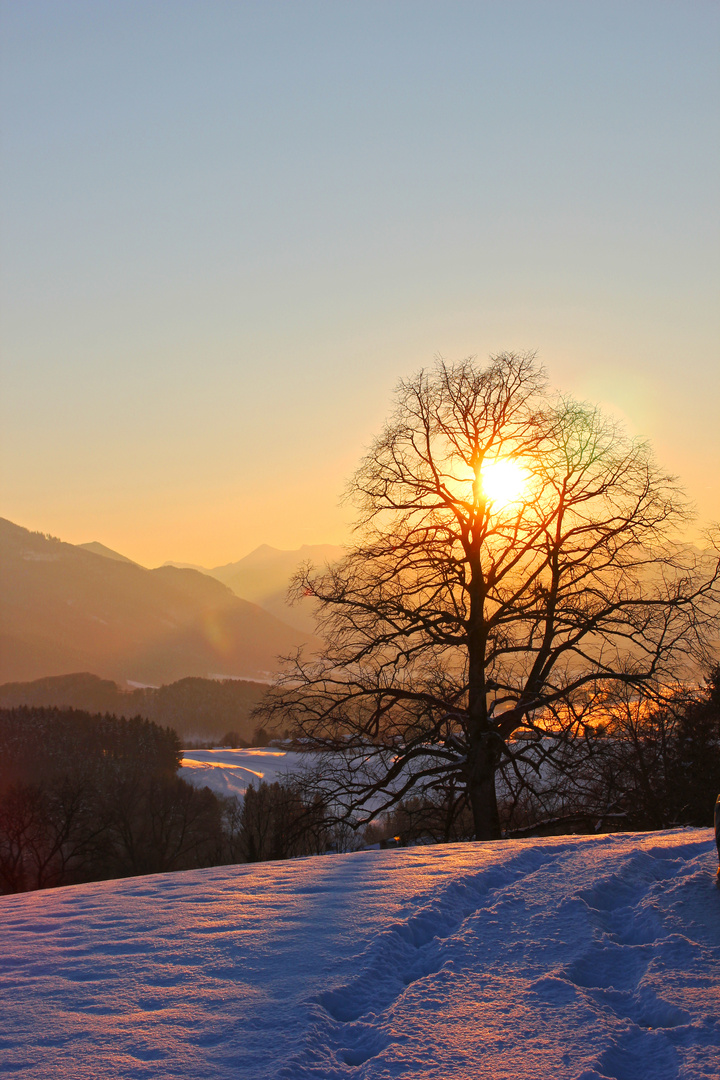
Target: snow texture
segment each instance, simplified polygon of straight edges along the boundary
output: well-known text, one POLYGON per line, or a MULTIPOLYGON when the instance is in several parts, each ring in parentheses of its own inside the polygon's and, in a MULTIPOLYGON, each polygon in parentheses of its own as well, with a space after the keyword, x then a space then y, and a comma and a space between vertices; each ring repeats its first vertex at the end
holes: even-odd
POLYGON ((388 1078, 527 1080, 666 1080, 720 1077, 720 893, 715 884, 714 846, 709 830, 676 830, 663 833, 572 837, 375 851, 127 879, 0 898, 5 943, 0 962, 0 1074, 36 1078, 243 1078, 377 1080, 388 1078))
POLYGON ((307 769, 308 755, 294 752, 262 748, 258 749, 225 749, 184 751, 179 774, 183 779, 199 787, 207 786, 220 795, 243 797, 248 786, 253 783, 256 788, 263 781, 271 784, 277 781, 282 782, 289 773, 301 773, 307 769))

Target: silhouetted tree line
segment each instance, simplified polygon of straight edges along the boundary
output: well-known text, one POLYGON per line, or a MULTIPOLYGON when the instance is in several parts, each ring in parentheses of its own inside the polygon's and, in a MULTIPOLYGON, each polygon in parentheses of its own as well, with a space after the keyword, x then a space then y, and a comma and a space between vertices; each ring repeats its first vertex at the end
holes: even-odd
POLYGON ((176 775, 182 753, 177 733, 138 716, 128 719, 69 710, 24 707, 0 710, 0 892, 9 893, 110 878, 320 853, 333 842, 321 799, 305 795, 297 783, 262 785, 249 790, 244 801, 220 797, 207 788, 199 789, 176 775))
MULTIPOLYGON (((20 707, 0 710, 0 892, 8 893, 125 876, 345 851, 398 834, 405 841, 449 842, 473 837, 473 819, 466 788, 446 784, 404 797, 393 810, 360 832, 338 816, 323 793, 321 775, 250 787, 242 801, 189 785, 176 774, 182 754, 177 733, 138 716, 130 719, 71 710, 20 707)), ((653 708, 629 697, 604 702, 603 723, 589 722, 598 702, 589 702, 587 714, 557 719, 550 735, 532 731, 510 743, 502 768, 499 809, 505 836, 538 835, 615 830, 650 830, 682 825, 710 826, 715 798, 720 790, 720 667, 714 668, 703 691, 678 693, 653 708)))
MULTIPOLYGON (((321 854, 330 851, 344 851, 361 846, 362 842, 350 829, 333 822, 327 803, 317 791, 313 793, 299 780, 290 780, 285 783, 262 784, 247 789, 243 803, 235 805, 236 825, 228 829, 233 845, 234 862, 255 862, 321 854)), ((226 802, 226 814, 231 811, 226 802)))
POLYGON ((533 819, 549 823, 577 818, 577 830, 615 828, 634 830, 662 829, 680 825, 711 826, 714 804, 720 789, 720 665, 711 672, 703 689, 692 692, 683 689, 652 707, 628 695, 608 704, 606 724, 581 724, 581 731, 562 741, 552 756, 551 782, 546 793, 531 775, 512 786, 510 820, 531 827, 533 819))

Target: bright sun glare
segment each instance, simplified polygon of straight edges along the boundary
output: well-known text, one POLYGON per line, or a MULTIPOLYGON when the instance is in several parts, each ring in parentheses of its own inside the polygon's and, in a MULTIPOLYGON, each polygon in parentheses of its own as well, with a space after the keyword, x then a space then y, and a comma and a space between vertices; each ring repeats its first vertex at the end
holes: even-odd
POLYGON ((492 502, 495 509, 500 509, 520 499, 528 480, 527 471, 515 461, 507 458, 484 463, 481 469, 481 479, 483 492, 487 499, 492 502))

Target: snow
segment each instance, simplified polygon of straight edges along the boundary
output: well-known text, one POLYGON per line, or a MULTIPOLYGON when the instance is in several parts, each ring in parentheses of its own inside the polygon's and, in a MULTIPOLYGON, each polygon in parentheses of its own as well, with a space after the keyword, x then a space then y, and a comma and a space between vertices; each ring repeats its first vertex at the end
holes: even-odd
POLYGON ((58 1080, 141 1078, 384 1080, 388 1078, 528 1080, 665 1080, 720 1077, 720 890, 715 886, 715 849, 709 830, 676 830, 663 833, 571 837, 374 851, 120 880, 0 898, 5 943, 0 959, 0 1074, 58 1080))
POLYGON ((268 783, 282 782, 288 773, 300 773, 307 767, 307 755, 268 748, 249 749, 225 749, 184 751, 179 774, 183 779, 199 787, 207 786, 220 795, 243 797, 249 784, 259 785, 263 780, 268 783))
MULTIPOLYGON (((302 778, 303 774, 314 774, 317 770, 320 756, 311 751, 289 751, 273 748, 255 748, 237 749, 222 749, 185 751, 181 763, 179 774, 183 779, 199 787, 207 786, 218 794, 243 798, 249 784, 257 786, 263 781, 269 783, 284 782, 291 778, 302 778)), ((383 802, 382 796, 369 797, 363 805, 366 809, 373 805, 377 809, 383 802)), ((398 786, 403 782, 400 776, 393 782, 398 786)))

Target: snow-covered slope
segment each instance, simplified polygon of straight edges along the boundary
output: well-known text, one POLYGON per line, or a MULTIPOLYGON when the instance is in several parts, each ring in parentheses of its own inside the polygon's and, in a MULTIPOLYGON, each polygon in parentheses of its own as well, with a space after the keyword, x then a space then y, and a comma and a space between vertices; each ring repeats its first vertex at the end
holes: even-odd
POLYGON ((242 797, 250 784, 257 786, 262 782, 272 783, 283 780, 290 773, 301 773, 307 766, 307 755, 269 748, 225 749, 184 751, 179 774, 183 779, 199 787, 207 786, 218 794, 242 797))
POLYGON ((707 829, 663 833, 472 844, 361 853, 114 881, 0 899, 4 943, 0 958, 0 1074, 57 1080, 140 1078, 380 1080, 386 1078, 569 1080, 662 1080, 720 1076, 720 892, 714 884, 714 847, 707 829))

